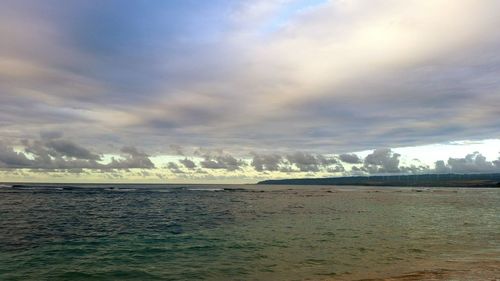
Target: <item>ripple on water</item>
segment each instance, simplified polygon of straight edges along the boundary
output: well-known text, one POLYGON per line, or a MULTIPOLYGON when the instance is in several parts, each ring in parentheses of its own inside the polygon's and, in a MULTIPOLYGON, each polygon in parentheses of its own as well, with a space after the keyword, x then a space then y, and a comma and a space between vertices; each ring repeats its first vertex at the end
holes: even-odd
POLYGON ((456 277, 462 274, 484 274, 495 267, 475 264, 482 270, 474 270, 472 265, 462 265, 471 272, 448 271, 439 269, 460 270, 445 260, 461 258, 476 260, 490 252, 496 253, 491 259, 497 258, 500 247, 500 192, 496 190, 482 190, 451 192, 400 190, 368 193, 354 189, 331 192, 323 190, 288 188, 259 190, 250 188, 209 186, 154 187, 132 186, 41 187, 25 186, 32 189, 0 188, 0 273, 5 280, 191 280, 279 280, 381 278, 396 276, 394 280, 411 280, 412 276, 439 278, 456 277), (381 277, 369 274, 378 271, 381 277))

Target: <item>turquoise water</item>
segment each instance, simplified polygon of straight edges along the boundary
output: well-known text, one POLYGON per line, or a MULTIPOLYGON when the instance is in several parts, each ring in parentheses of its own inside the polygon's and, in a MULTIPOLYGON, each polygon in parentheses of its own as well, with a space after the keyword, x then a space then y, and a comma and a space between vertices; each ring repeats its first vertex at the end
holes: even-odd
POLYGON ((500 189, 463 189, 359 188, 271 186, 129 186, 30 187, 0 188, 0 280, 316 280, 331 279, 352 280, 377 276, 389 276, 436 266, 443 268, 453 262, 500 260, 500 189))

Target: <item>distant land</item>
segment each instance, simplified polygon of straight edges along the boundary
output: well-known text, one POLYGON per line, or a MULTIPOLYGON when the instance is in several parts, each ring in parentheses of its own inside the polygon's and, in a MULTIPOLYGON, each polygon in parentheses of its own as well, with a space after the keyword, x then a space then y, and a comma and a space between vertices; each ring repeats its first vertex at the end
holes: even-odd
POLYGON ((339 177, 325 178, 310 178, 292 179, 270 180, 261 181, 256 184, 287 185, 343 185, 366 186, 410 186, 433 187, 500 187, 500 173, 493 174, 434 174, 412 175, 368 176, 339 177))

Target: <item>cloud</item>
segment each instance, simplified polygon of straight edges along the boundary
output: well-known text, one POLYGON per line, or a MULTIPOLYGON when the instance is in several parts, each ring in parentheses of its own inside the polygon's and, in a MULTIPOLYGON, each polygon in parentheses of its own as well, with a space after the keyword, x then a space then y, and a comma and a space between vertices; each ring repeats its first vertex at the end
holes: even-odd
POLYGON ((435 162, 435 172, 439 174, 442 174, 451 173, 451 168, 447 166, 445 162, 443 160, 439 160, 435 162))
POLYGON ((387 173, 394 174, 413 174, 436 173, 440 174, 449 173, 465 174, 476 173, 500 173, 500 158, 492 161, 488 161, 485 156, 478 152, 471 153, 462 158, 456 158, 450 157, 447 161, 443 160, 439 160, 434 163, 434 168, 431 168, 427 165, 422 163, 417 159, 413 159, 411 164, 405 165, 400 165, 400 154, 393 152, 389 147, 375 150, 364 158, 363 162, 363 166, 353 166, 350 171, 350 175, 379 174, 383 174, 387 173))
POLYGON ((382 148, 380 149, 376 149, 370 154, 365 157, 364 162, 364 168, 367 172, 371 174, 386 173, 397 173, 401 171, 399 167, 399 159, 401 155, 397 153, 392 152, 391 148, 382 148))
POLYGON ((43 141, 44 140, 58 139, 63 137, 63 133, 59 131, 52 131, 48 130, 50 131, 41 131, 40 133, 40 137, 43 141))
POLYGON ((215 155, 215 156, 207 154, 204 156, 204 160, 200 162, 200 164, 203 168, 210 169, 223 169, 228 171, 232 171, 239 170, 241 167, 247 165, 244 161, 237 159, 231 155, 227 154, 215 155))
POLYGON ((333 167, 328 167, 326 171, 329 173, 341 173, 345 172, 345 168, 340 164, 338 164, 333 167))
POLYGON ((124 159, 116 160, 114 157, 111 162, 103 167, 110 169, 129 169, 134 168, 151 169, 156 167, 149 158, 149 156, 145 153, 140 151, 136 148, 132 146, 126 146, 121 149, 121 152, 125 153, 124 159))
POLYGON ((189 159, 185 158, 186 159, 182 159, 178 161, 185 166, 185 167, 189 169, 193 169, 197 167, 197 166, 195 162, 189 159))
POLYGON ((362 159, 361 159, 355 154, 340 154, 339 157, 339 159, 343 162, 351 164, 358 164, 362 163, 362 159))
POLYGON ((151 169, 155 167, 146 153, 141 152, 134 147, 125 147, 121 149, 122 154, 120 159, 112 158, 109 163, 102 163, 99 155, 77 144, 67 140, 59 139, 55 140, 43 141, 38 140, 32 141, 24 140, 22 143, 24 147, 22 151, 17 151, 5 144, 0 144, 0 166, 3 168, 13 169, 17 168, 22 169, 47 170, 66 170, 70 172, 82 172, 82 169, 102 170, 125 169, 139 168, 140 169, 151 169))
POLYGON ((496 173, 500 172, 500 159, 492 161, 488 161, 485 156, 484 156, 478 152, 473 152, 475 153, 468 154, 463 158, 449 158, 446 165, 443 161, 437 161, 435 164, 435 171, 438 173, 458 173, 462 174, 475 173, 496 173))
POLYGON ((59 139, 55 140, 49 140, 46 144, 47 148, 52 149, 58 153, 64 156, 69 157, 80 159, 95 160, 101 160, 100 156, 91 152, 87 149, 72 142, 68 140, 59 139))
MULTIPOLYGON (((0 134, 5 141, 1 165, 8 167, 87 169, 126 169, 130 167, 154 168, 149 155, 127 148, 104 165, 105 153, 132 144, 155 154, 186 155, 183 166, 191 171, 197 168, 235 172, 249 164, 258 172, 322 172, 340 170, 332 153, 340 153, 338 159, 344 163, 357 165, 363 173, 423 172, 426 165, 401 165, 398 154, 381 150, 364 160, 350 153, 377 147, 400 147, 467 139, 498 138, 500 93, 500 35, 498 31, 500 2, 492 0, 410 0, 406 1, 380 0, 325 1, 321 4, 261 0, 245 2, 215 0, 194 5, 191 1, 148 1, 126 2, 111 0, 96 6, 94 2, 49 0, 50 4, 28 0, 4 2, 0 12, 0 134), (200 147, 201 163, 187 160, 194 147, 200 147), (213 151, 215 147, 223 147, 225 152, 205 157, 206 151, 213 151), (23 152, 17 148, 21 140, 26 140, 23 152), (165 153, 165 143, 178 144, 173 146, 165 153), (251 159, 244 159, 252 151, 251 159)), ((491 169, 490 165, 475 156, 472 160, 445 160, 439 168, 445 170, 491 169)))
POLYGON ((305 172, 315 172, 319 171, 319 166, 318 168, 319 163, 315 156, 310 154, 308 154, 301 152, 296 152, 292 154, 286 155, 286 159, 292 164, 296 166, 300 171, 305 172))
POLYGON ((110 179, 125 179, 130 176, 145 178, 153 177, 159 180, 158 173, 164 178, 168 177, 185 180, 201 180, 242 179, 260 178, 264 175, 270 178, 283 177, 283 174, 296 174, 300 172, 302 176, 315 177, 384 174, 462 173, 493 173, 500 172, 500 159, 490 161, 484 156, 478 152, 471 153, 462 158, 455 158, 451 157, 446 161, 440 160, 435 163, 435 167, 431 168, 417 159, 408 159, 388 148, 375 149, 363 159, 350 157, 355 154, 347 154, 335 156, 307 153, 298 151, 293 153, 269 153, 265 154, 251 153, 252 158, 239 158, 220 149, 213 150, 203 149, 196 151, 195 161, 186 157, 175 161, 161 162, 162 157, 155 158, 158 163, 163 163, 161 167, 171 172, 163 175, 161 170, 154 170, 156 167, 148 154, 133 146, 126 146, 121 149, 119 155, 107 153, 101 155, 71 141, 59 138, 49 138, 31 141, 24 140, 21 147, 15 149, 4 142, 0 142, 0 172, 11 171, 13 177, 16 170, 49 174, 54 177, 62 177, 63 173, 91 175, 92 171, 108 175, 110 179), (349 163, 341 159, 361 163, 349 163), (150 172, 141 171, 142 169, 152 170, 150 172), (344 167, 343 163, 347 163, 349 167, 344 167), (141 169, 133 172, 129 169, 141 169))
POLYGON ((334 157, 327 156, 319 154, 317 154, 316 157, 320 165, 327 166, 333 164, 337 164, 338 162, 336 158, 334 157))
POLYGON ((312 154, 301 152, 295 152, 291 154, 280 155, 276 153, 268 154, 260 154, 253 152, 252 157, 251 166, 258 172, 275 172, 277 171, 286 173, 299 172, 316 172, 325 171, 331 173, 338 173, 344 171, 344 167, 334 157, 318 154, 312 154))
POLYGON ((422 164, 412 164, 408 166, 401 166, 399 167, 400 171, 400 173, 405 174, 417 174, 432 173, 436 173, 430 169, 428 165, 422 164))
POLYGON ((170 150, 175 154, 173 155, 179 155, 183 156, 184 154, 184 152, 182 146, 173 144, 169 146, 170 150))
POLYGON ((283 162, 283 157, 277 154, 266 154, 268 155, 253 153, 253 156, 251 164, 254 168, 255 170, 259 172, 266 171, 278 171, 280 168, 280 164, 284 163, 283 162))
POLYGON ((177 164, 173 162, 169 162, 167 165, 167 168, 172 172, 175 174, 184 174, 185 172, 181 170, 177 164))
POLYGON ((13 148, 7 146, 1 143, 0 144, 0 167, 5 168, 20 168, 29 166, 31 164, 31 160, 27 158, 25 154, 18 152, 14 151, 13 148))
POLYGON ((302 172, 318 172, 324 166, 337 163, 336 159, 332 157, 328 157, 321 155, 315 155, 307 153, 301 152, 296 152, 292 154, 287 154, 285 157, 290 164, 294 165, 302 172))
POLYGON ((318 153, 347 152, 385 146, 396 147, 470 138, 486 138, 496 136, 500 84, 498 75, 500 36, 495 31, 500 22, 495 12, 499 6, 498 1, 408 1, 403 4, 393 0, 355 1, 331 1, 301 9, 286 1, 254 1, 247 3, 220 1, 196 5, 175 2, 155 3, 151 2, 129 3, 110 1, 96 9, 94 4, 78 2, 63 5, 43 5, 35 1, 8 1, 2 6, 0 30, 0 91, 7 94, 0 96, 1 134, 12 139, 34 139, 33 132, 46 131, 62 132, 74 139, 82 139, 100 150, 112 144, 121 146, 138 141, 137 145, 158 151, 164 143, 179 143, 186 147, 224 147, 233 153, 244 147, 249 151, 263 152, 278 146, 290 153, 299 150, 313 150, 318 153), (222 54, 229 59, 217 60, 222 54))

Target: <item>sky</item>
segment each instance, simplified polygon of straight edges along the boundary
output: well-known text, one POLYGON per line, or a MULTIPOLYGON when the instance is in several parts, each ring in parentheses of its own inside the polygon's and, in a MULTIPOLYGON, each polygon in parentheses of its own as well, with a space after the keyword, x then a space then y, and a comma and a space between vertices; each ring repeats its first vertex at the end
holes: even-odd
POLYGON ((500 172, 500 21, 498 0, 302 0, 202 1, 180 0, 165 1, 97 0, 4 0, 0 12, 0 182, 61 182, 252 183, 263 179, 391 174, 454 173, 479 173, 500 172))

